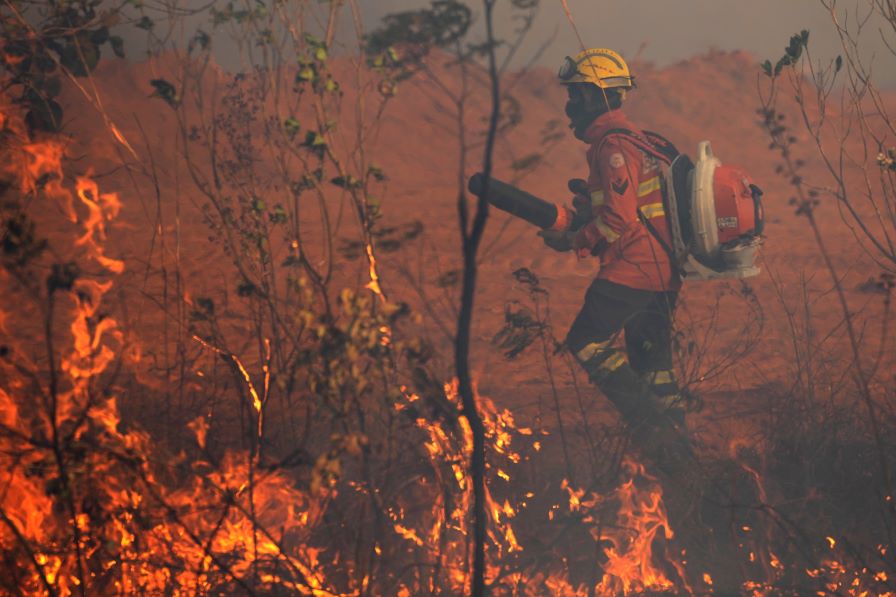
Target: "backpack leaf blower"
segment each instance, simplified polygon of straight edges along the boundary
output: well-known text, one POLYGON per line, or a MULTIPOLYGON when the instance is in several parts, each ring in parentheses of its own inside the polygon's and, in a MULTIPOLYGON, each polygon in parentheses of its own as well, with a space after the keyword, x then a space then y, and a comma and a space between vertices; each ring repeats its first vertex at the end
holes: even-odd
MULTIPOLYGON (((759 269, 755 264, 764 228, 764 212, 761 199, 763 193, 743 170, 737 166, 723 165, 713 153, 709 141, 703 141, 698 146, 696 164, 661 135, 648 131, 638 133, 625 129, 612 129, 606 135, 624 136, 646 153, 659 159, 663 172, 662 188, 664 208, 668 218, 672 242, 671 247, 663 241, 649 221, 641 219, 651 234, 659 241, 684 280, 706 280, 724 278, 744 278, 758 275, 759 269)), ((592 220, 589 204, 576 204, 574 210, 546 201, 492 177, 489 184, 488 203, 545 230, 577 230, 592 220)), ((469 180, 468 188, 475 195, 482 196, 484 179, 480 173, 469 180)), ((584 180, 575 179, 568 182, 570 190, 577 195, 588 195, 584 180)))

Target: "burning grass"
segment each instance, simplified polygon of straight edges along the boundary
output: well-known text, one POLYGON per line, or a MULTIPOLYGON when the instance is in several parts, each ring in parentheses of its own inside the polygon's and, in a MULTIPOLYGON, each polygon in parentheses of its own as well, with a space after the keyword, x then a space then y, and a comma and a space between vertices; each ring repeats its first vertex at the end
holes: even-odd
MULTIPOLYGON (((105 234, 122 207, 116 194, 104 192, 89 174, 68 178, 63 171, 64 144, 54 138, 31 143, 10 110, 4 113, 8 182, 15 182, 10 208, 29 234, 7 235, 3 277, 4 294, 23 301, 21 310, 4 306, 0 441, 0 543, 3 553, 3 589, 12 594, 281 594, 328 595, 462 593, 469 589, 471 485, 467 468, 472 445, 471 431, 461 412, 455 383, 422 396, 403 386, 376 416, 399 417, 403 425, 333 433, 322 441, 323 449, 303 451, 297 467, 288 455, 263 454, 263 417, 270 379, 266 364, 259 384, 240 359, 198 336, 201 346, 227 360, 245 384, 255 415, 252 449, 209 449, 210 420, 203 415, 184 427, 196 444, 176 455, 140 428, 138 421, 123 421, 117 406, 117 373, 140 359, 127 360, 125 336, 111 313, 108 297, 126 263, 106 254, 105 234), (71 226, 64 264, 54 263, 59 253, 38 238, 24 205, 40 201, 60 208, 71 226), (372 439, 375 432, 395 433, 398 428, 409 435, 402 443, 391 436, 372 439)), ((676 586, 654 564, 653 539, 673 536, 662 508, 660 487, 634 462, 627 464, 624 484, 607 498, 567 486, 568 505, 555 504, 548 512, 524 512, 535 493, 518 489, 521 463, 536 455, 544 438, 531 429, 516 427, 512 414, 480 396, 489 449, 487 508, 489 517, 488 582, 497 593, 518 595, 630 593, 676 586), (536 528, 517 530, 519 524, 542 525, 557 516, 587 527, 596 545, 605 542, 606 573, 597 588, 571 583, 561 563, 535 565, 520 537, 538 532, 536 528)), ((367 351, 392 350, 393 332, 387 321, 371 316, 375 298, 346 291, 342 297, 343 335, 362 337, 367 351)), ((329 374, 307 375, 309 387, 325 388, 341 370, 331 354, 329 374)), ((349 370, 365 358, 359 347, 342 346, 349 370)), ((373 254, 369 249, 371 288, 386 303, 379 289, 373 254)), ((335 329, 326 328, 319 337, 331 337, 335 329)))

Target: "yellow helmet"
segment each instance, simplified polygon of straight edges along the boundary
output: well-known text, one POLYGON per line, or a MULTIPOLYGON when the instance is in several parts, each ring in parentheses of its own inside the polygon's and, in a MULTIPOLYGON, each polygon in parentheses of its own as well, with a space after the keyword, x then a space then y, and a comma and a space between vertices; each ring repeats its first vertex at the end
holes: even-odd
POLYGON ((616 88, 631 89, 634 84, 634 78, 630 73, 628 66, 619 54, 609 49, 598 48, 582 51, 573 58, 567 56, 560 68, 558 74, 562 84, 583 83, 591 83, 603 89, 616 88))

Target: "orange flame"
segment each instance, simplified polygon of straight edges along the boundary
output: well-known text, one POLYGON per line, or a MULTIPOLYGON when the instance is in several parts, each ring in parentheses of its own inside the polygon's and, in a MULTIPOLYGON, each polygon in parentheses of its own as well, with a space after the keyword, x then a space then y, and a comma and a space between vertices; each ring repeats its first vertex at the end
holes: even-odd
POLYGON ((369 267, 369 276, 370 280, 366 286, 370 290, 384 301, 385 299, 380 283, 380 279, 377 268, 377 264, 372 244, 368 243, 366 245, 366 251, 369 267))
MULTIPOLYGON (((371 594, 369 573, 359 581, 344 581, 337 591, 327 569, 348 570, 353 564, 314 546, 314 532, 320 532, 327 509, 339 489, 332 481, 342 472, 338 457, 324 452, 313 465, 307 490, 296 487, 296 480, 278 467, 263 468, 245 453, 227 452, 215 463, 164 455, 165 468, 193 468, 182 483, 159 479, 154 461, 164 459, 146 432, 122 425, 116 398, 97 393, 97 381, 123 353, 122 334, 113 318, 102 317, 101 304, 113 282, 81 279, 72 290, 68 326, 71 342, 61 357, 58 405, 42 417, 34 417, 35 401, 28 384, 20 381, 0 388, 0 423, 21 437, 38 439, 30 450, 6 449, 7 435, 0 435, 0 510, 10 522, 0 521, 0 544, 35 546, 20 589, 27 594, 71 594, 84 582, 87 594, 210 594, 242 592, 238 583, 247 579, 297 595, 332 596, 371 594), (88 451, 65 478, 72 483, 73 513, 60 508, 59 494, 47 491, 48 480, 34 472, 58 469, 44 439, 64 428, 74 441, 100 446, 88 451), (87 509, 75 481, 91 485, 99 503, 87 509)), ((681 587, 685 573, 676 561, 661 562, 653 544, 673 537, 663 505, 660 485, 637 462, 625 462, 626 480, 611 495, 599 496, 565 484, 570 509, 589 523, 588 510, 614 501, 619 503, 614 533, 593 527, 594 538, 607 543, 605 573, 598 587, 575 587, 561 574, 512 572, 505 564, 508 555, 523 551, 515 525, 522 507, 498 492, 511 481, 522 458, 517 445, 522 435, 538 450, 532 429, 517 427, 512 413, 477 393, 476 400, 485 426, 490 469, 485 495, 488 520, 487 581, 508 583, 514 595, 624 594, 681 587), (679 579, 668 579, 661 564, 678 571, 679 579)), ((472 430, 462 411, 456 381, 444 387, 445 416, 414 420, 425 442, 433 475, 421 476, 418 490, 433 498, 422 514, 400 499, 386 509, 396 536, 379 537, 372 551, 385 562, 389 558, 390 540, 435 562, 450 586, 436 587, 432 578, 397 578, 390 589, 400 595, 468 592, 470 585, 472 487, 468 467, 473 445, 472 430)), ((104 255, 107 226, 119 213, 122 204, 114 193, 103 193, 89 176, 77 177, 74 195, 63 186, 63 144, 56 141, 24 147, 19 172, 22 192, 43 193, 69 202, 62 205, 73 222, 82 214, 76 245, 110 274, 122 273, 125 262, 104 255), (75 195, 80 202, 76 211, 71 202, 75 195)), ((257 387, 240 359, 196 338, 206 346, 230 359, 245 386, 258 421, 258 435, 271 381, 269 342, 257 387)), ((330 437, 345 454, 361 455, 367 439, 358 432, 330 437)), ((213 429, 204 415, 187 424, 200 448, 205 449, 213 429)), ((385 302, 372 246, 368 245, 369 289, 385 302)), ((403 388, 396 412, 421 412, 421 398, 403 388)), ((391 330, 385 325, 378 329, 382 346, 391 345, 391 330)), ((358 482, 357 491, 375 493, 358 482)))
POLYGON ((36 140, 30 139, 23 119, 11 110, 6 97, 1 97, 0 102, 0 127, 4 135, 2 151, 0 158, 0 173, 3 177, 11 180, 23 195, 35 195, 42 193, 51 200, 58 201, 69 221, 76 222, 77 218, 73 205, 72 195, 63 185, 64 176, 62 166, 66 145, 61 138, 44 138, 36 140))
MULTIPOLYGON (((604 549, 608 561, 604 568, 604 578, 596 589, 599 595, 626 595, 640 592, 672 589, 676 585, 655 563, 654 542, 660 532, 665 539, 672 539, 673 535, 662 501, 662 489, 656 479, 648 474, 640 463, 627 459, 622 466, 628 479, 616 490, 614 497, 620 504, 617 516, 618 531, 598 538, 609 541, 611 545, 604 549)), ((680 579, 686 578, 681 564, 674 560, 667 562, 676 568, 680 579)))
POLYGON ((88 177, 77 177, 77 196, 88 209, 88 217, 84 223, 85 232, 75 243, 80 246, 87 246, 91 256, 104 267, 113 273, 120 274, 124 269, 124 261, 112 259, 105 257, 102 244, 106 239, 105 221, 116 218, 122 206, 116 193, 99 193, 97 184, 88 177))

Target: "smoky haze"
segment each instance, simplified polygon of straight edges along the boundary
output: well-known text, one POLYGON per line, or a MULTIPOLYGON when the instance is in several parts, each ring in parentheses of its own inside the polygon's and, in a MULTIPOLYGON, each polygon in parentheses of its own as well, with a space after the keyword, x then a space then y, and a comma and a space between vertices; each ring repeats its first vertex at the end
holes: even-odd
MULTIPOLYGON (((827 63, 841 53, 841 42, 825 4, 834 4, 838 20, 854 32, 858 22, 865 22, 859 40, 866 64, 873 63, 874 83, 885 88, 896 88, 895 56, 896 36, 893 25, 874 18, 867 19, 868 6, 876 0, 567 0, 584 46, 613 48, 629 59, 636 57, 664 66, 713 49, 747 51, 760 60, 780 58, 791 35, 805 29, 810 31, 810 52, 813 59, 827 63)), ((562 0, 541 0, 533 26, 516 55, 512 68, 532 62, 555 69, 566 55, 574 55, 581 47, 564 13, 562 0)), ((365 30, 372 31, 387 14, 430 6, 432 0, 358 0, 365 30)), ((173 0, 182 10, 202 10, 201 15, 186 18, 178 31, 189 35, 198 28, 213 30, 207 10, 210 6, 224 8, 230 0, 173 0)), ((125 38, 129 56, 138 60, 146 54, 145 33, 129 25, 115 32, 125 38)), ((511 18, 508 8, 509 0, 497 0, 496 31, 499 38, 511 39, 519 23, 511 18)), ((237 68, 237 47, 220 39, 215 41, 215 57, 224 68, 237 68)), ((346 17, 337 36, 344 48, 353 46, 354 26, 346 17)), ((483 4, 481 0, 464 0, 474 11, 481 36, 483 4)), ((157 10, 149 14, 156 16, 165 11, 157 10)))
MULTIPOLYGON (((604 0, 567 0, 582 41, 588 47, 612 47, 629 59, 636 56, 662 66, 714 48, 724 50, 746 50, 762 60, 779 58, 791 35, 805 28, 810 31, 810 50, 814 59, 829 61, 841 53, 840 41, 829 12, 819 0, 604 0)), ((565 55, 574 55, 581 48, 565 15, 561 0, 541 0, 538 16, 518 56, 517 65, 531 59, 542 45, 552 39, 536 63, 551 67, 558 65, 565 55)), ((865 26, 861 39, 867 58, 874 60, 874 73, 878 84, 890 88, 896 87, 896 70, 893 66, 894 55, 887 45, 896 49, 896 35, 890 25, 871 20, 865 26)), ((427 6, 429 2, 417 0, 377 0, 362 3, 366 25, 370 29, 386 14, 427 6)), ((825 0, 835 4, 840 22, 850 26, 863 19, 869 0, 825 0)), ((499 9, 496 20, 497 34, 505 39, 511 35, 516 25, 499 9)), ((481 17, 482 2, 466 0, 467 4, 481 17)))

